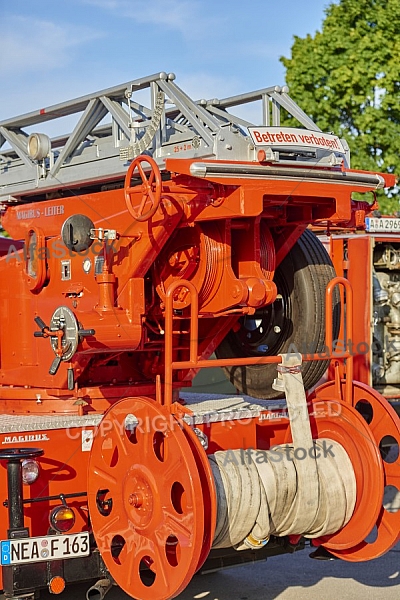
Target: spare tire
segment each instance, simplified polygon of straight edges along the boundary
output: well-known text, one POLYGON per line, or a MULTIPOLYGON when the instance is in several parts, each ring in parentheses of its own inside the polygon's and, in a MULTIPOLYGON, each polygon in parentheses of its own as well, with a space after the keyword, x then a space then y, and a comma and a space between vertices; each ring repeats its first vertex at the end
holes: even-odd
MULTIPOLYGON (((217 358, 233 358, 272 355, 297 351, 303 354, 322 353, 325 349, 325 292, 328 282, 336 275, 329 256, 322 243, 310 230, 306 230, 276 270, 274 278, 278 291, 278 296, 274 303, 256 311, 255 315, 242 317, 239 322, 240 326, 237 330, 231 330, 216 350, 217 358)), ((272 384, 277 372, 275 363, 262 365, 236 366, 224 368, 225 373, 234 386, 241 392, 257 398, 273 399, 284 395, 272 389, 272 384)), ((310 389, 320 380, 328 365, 328 361, 304 361, 302 372, 305 388, 310 389)), ((333 298, 333 339, 337 339, 340 323, 340 294, 336 288, 333 298)))

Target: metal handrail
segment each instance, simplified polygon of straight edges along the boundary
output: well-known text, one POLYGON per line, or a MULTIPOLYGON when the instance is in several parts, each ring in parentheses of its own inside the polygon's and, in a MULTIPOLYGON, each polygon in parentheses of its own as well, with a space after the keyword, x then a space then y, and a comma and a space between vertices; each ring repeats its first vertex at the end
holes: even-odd
MULTIPOLYGON (((190 281, 180 280, 172 283, 168 288, 166 293, 165 314, 165 364, 164 387, 164 405, 168 406, 172 405, 173 379, 173 371, 177 370, 237 366, 245 366, 261 364, 281 363, 281 356, 250 357, 229 359, 198 360, 198 294, 196 288, 190 281), (189 360, 183 361, 173 361, 173 294, 177 288, 186 288, 191 296, 190 313, 190 331, 189 360)), ((333 352, 333 312, 332 303, 333 293, 336 286, 343 286, 346 293, 346 330, 348 339, 353 339, 353 292, 350 282, 342 277, 335 277, 328 284, 326 290, 325 329, 325 345, 329 352, 323 356, 318 353, 302 355, 303 361, 331 360, 336 359, 346 360, 345 367, 345 401, 352 404, 353 358, 353 354, 346 350, 339 352, 333 352)), ((344 330, 345 314, 343 309, 341 316, 342 330, 344 330)))

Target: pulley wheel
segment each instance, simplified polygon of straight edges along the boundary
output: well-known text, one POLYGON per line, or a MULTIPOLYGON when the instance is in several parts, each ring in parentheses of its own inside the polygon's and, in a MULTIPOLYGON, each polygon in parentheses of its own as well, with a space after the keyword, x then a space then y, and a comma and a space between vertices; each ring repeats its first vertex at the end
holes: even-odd
POLYGON ((112 406, 105 415, 94 438, 89 464, 89 477, 88 501, 93 532, 104 562, 116 582, 125 592, 138 600, 166 600, 179 594, 191 580, 202 558, 204 536, 204 515, 202 482, 192 450, 193 444, 188 434, 183 432, 179 423, 167 410, 154 401, 144 397, 124 399, 112 406))
POLYGON ((213 543, 216 525, 217 511, 217 496, 215 486, 215 481, 207 455, 196 434, 190 426, 183 422, 183 430, 195 458, 202 485, 203 495, 204 519, 204 534, 201 554, 197 568, 198 571, 202 566, 207 558, 213 543))
MULTIPOLYGON (((345 536, 346 532, 351 533, 349 541, 353 538, 353 544, 347 543, 341 546, 335 543, 335 535, 328 542, 320 541, 334 555, 350 562, 360 562, 374 559, 389 551, 400 539, 400 511, 391 512, 384 507, 385 501, 384 493, 400 491, 400 462, 399 458, 400 436, 400 423, 399 418, 391 405, 377 392, 365 384, 353 382, 353 396, 355 409, 360 415, 364 425, 366 425, 373 440, 381 465, 381 475, 376 474, 374 480, 360 490, 361 498, 357 493, 357 503, 354 515, 346 527, 336 535, 336 542, 345 536), (357 522, 362 519, 362 512, 365 520, 371 523, 372 517, 376 512, 376 500, 380 498, 379 509, 367 534, 360 540, 357 534, 356 519, 358 506, 364 505, 363 511, 359 510, 361 514, 357 522)), ((370 446, 370 441, 365 435, 365 429, 349 427, 349 434, 352 429, 356 440, 363 441, 359 448, 363 461, 364 468, 367 467, 368 458, 364 451, 370 446)), ((325 384, 315 392, 318 398, 334 397, 334 384, 325 384)))

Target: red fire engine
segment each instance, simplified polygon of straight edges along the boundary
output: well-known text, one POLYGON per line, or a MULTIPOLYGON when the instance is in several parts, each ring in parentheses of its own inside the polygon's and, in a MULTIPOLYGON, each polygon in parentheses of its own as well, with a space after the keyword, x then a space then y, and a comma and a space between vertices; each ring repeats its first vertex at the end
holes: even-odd
MULTIPOLYGON (((335 272, 326 249, 307 226, 328 222, 332 228, 356 225, 365 206, 352 201, 352 195, 394 185, 394 176, 350 170, 347 143, 320 130, 289 97, 287 88, 272 87, 220 100, 191 100, 176 84, 174 74, 161 73, 0 122, 0 187, 3 228, 12 236, 1 260, 0 395, 1 587, 9 598, 31 597, 43 587, 59 594, 69 582, 99 579, 87 597, 102 597, 113 582, 138 600, 165 600, 180 594, 198 569, 245 562, 292 550, 310 539, 316 551, 351 561, 370 560, 387 552, 400 538, 400 515, 384 508, 384 488, 398 486, 400 466, 388 458, 385 439, 390 435, 398 445, 400 433, 396 412, 375 389, 355 379, 359 363, 351 347, 336 348, 340 325, 351 341, 367 305, 353 307, 353 281, 343 277, 345 264, 335 272), (187 390, 197 370, 223 366, 240 392, 237 396, 204 398, 187 390), (76 125, 70 135, 46 135, 45 126, 78 114, 76 125), (298 120, 295 129, 280 126, 282 108, 298 120), (260 106, 260 116, 245 117, 245 107, 260 106), (330 362, 331 378, 313 390, 330 362), (372 544, 365 540, 375 527, 378 534, 372 544), (216 351, 217 361, 207 360, 216 351)), ((395 256, 376 251, 376 298, 385 291, 396 308, 391 267, 395 256)), ((393 308, 390 327, 385 310, 376 317, 394 337, 397 312, 393 308)))

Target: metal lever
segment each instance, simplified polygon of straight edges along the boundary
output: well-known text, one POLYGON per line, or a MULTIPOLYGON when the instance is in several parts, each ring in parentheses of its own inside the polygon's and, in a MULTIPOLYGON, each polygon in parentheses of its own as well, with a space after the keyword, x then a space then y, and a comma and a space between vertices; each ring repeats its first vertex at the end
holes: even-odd
POLYGON ((34 337, 47 337, 47 335, 42 331, 34 331, 34 337))
POLYGON ((47 328, 47 326, 42 319, 38 316, 34 318, 34 319, 36 323, 39 327, 42 330, 46 328, 47 328))
POLYGON ((41 329, 41 331, 34 331, 34 337, 48 338, 47 337, 53 338, 53 337, 58 339, 58 345, 57 354, 52 363, 49 370, 49 375, 55 375, 57 372, 61 362, 62 358, 62 350, 61 339, 64 334, 63 329, 53 330, 50 329, 39 316, 34 318, 36 323, 41 329))
MULTIPOLYGON (((82 338, 94 336, 96 330, 81 328, 76 318, 70 309, 64 306, 57 308, 53 315, 49 326, 38 316, 34 318, 41 331, 34 331, 34 337, 50 338, 51 345, 53 350, 56 355, 50 367, 49 372, 51 376, 56 374, 62 361, 69 361, 77 350, 78 345, 82 338)), ((68 371, 68 389, 73 389, 74 385, 74 373, 72 367, 68 371)))
POLYGON ((78 333, 80 337, 85 337, 94 336, 95 334, 95 330, 93 329, 80 329, 79 328, 78 333))
POLYGON ((35 331, 34 333, 34 337, 48 337, 48 335, 45 330, 48 330, 49 328, 39 316, 38 316, 34 318, 34 320, 40 329, 42 331, 35 331))
POLYGON ((53 360, 49 370, 49 374, 51 375, 55 375, 56 374, 61 363, 62 359, 60 356, 56 356, 53 360))

